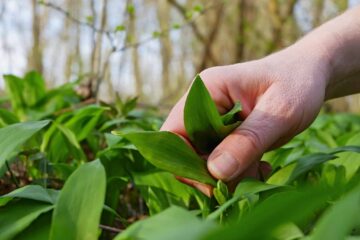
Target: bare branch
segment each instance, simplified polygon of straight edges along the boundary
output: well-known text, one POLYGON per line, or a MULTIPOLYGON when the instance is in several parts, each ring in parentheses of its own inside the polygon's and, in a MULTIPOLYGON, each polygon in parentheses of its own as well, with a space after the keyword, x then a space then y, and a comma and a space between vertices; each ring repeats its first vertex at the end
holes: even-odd
MULTIPOLYGON (((121 52, 126 50, 130 48, 136 48, 142 45, 158 39, 158 38, 163 36, 174 30, 182 29, 190 25, 191 27, 194 23, 199 17, 203 15, 209 10, 216 7, 219 3, 223 4, 223 1, 215 1, 211 4, 210 4, 201 11, 193 18, 185 21, 176 28, 172 27, 167 28, 160 31, 158 37, 151 36, 145 38, 137 42, 133 43, 126 44, 120 47, 117 47, 114 42, 114 34, 117 32, 114 30, 112 31, 99 28, 88 22, 80 20, 75 17, 69 12, 59 6, 52 3, 43 1, 44 0, 39 0, 38 3, 42 5, 53 9, 57 11, 62 14, 69 19, 79 25, 91 28, 95 32, 101 34, 105 34, 108 39, 110 43, 112 48, 112 52, 121 52)), ((204 39, 201 41, 206 41, 204 36, 197 35, 198 39, 204 39)), ((196 32, 200 33, 198 30, 196 32)))

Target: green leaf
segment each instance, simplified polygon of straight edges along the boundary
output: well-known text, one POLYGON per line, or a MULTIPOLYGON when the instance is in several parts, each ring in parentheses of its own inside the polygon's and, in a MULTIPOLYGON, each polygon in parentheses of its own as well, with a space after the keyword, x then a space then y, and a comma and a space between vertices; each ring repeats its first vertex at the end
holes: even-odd
POLYGON ((346 178, 349 179, 356 174, 356 173, 360 167, 360 156, 358 148, 360 148, 360 132, 358 132, 358 133, 349 139, 346 143, 347 147, 342 147, 336 148, 334 151, 339 154, 338 155, 338 159, 334 160, 332 163, 336 165, 342 165, 345 167, 346 171, 346 178), (345 150, 350 152, 347 152, 341 153, 340 150, 345 150))
POLYGON ((56 163, 65 161, 72 157, 78 160, 85 160, 86 157, 80 145, 74 132, 65 126, 55 121, 44 135, 40 150, 41 149, 42 152, 46 152, 48 158, 52 163, 56 163))
POLYGON ((156 171, 158 172, 152 171, 154 172, 138 173, 133 174, 135 186, 140 186, 153 187, 161 189, 183 199, 187 204, 190 200, 191 196, 194 192, 192 188, 179 182, 173 175, 167 172, 162 172, 156 171))
POLYGON ((0 129, 0 169, 4 166, 6 160, 13 156, 16 150, 19 150, 19 147, 27 141, 31 137, 36 133, 49 124, 50 120, 45 120, 43 121, 29 122, 13 124, 0 129))
POLYGON ((144 157, 147 160, 157 167, 170 172, 178 176, 179 176, 195 180, 215 186, 215 181, 210 175, 207 170, 205 161, 198 156, 180 137, 173 133, 169 132, 136 132, 122 135, 127 139, 133 143, 144 157))
POLYGON ((14 238, 14 240, 27 240, 31 239, 40 240, 47 240, 49 239, 49 235, 51 223, 51 212, 47 212, 40 215, 36 220, 32 222, 30 226, 28 227, 14 238))
POLYGON ((83 140, 93 131, 102 115, 102 113, 108 108, 98 106, 96 105, 91 105, 80 109, 75 112, 73 117, 67 122, 64 125, 74 132, 78 141, 82 141, 83 140))
POLYGON ((225 137, 235 128, 240 125, 239 112, 241 111, 241 107, 240 103, 236 103, 233 109, 222 117, 220 115, 213 100, 210 95, 199 75, 195 79, 191 87, 186 100, 184 111, 184 122, 187 133, 191 141, 200 152, 205 153, 211 152, 217 145, 225 137))
POLYGON ((119 32, 127 30, 126 29, 124 25, 118 25, 117 27, 116 25, 115 32, 119 32))
POLYGON ((104 203, 106 183, 106 178, 105 171, 99 160, 97 160, 83 165, 76 170, 69 178, 61 191, 53 213, 51 230, 50 231, 50 240, 77 239, 89 239, 87 240, 97 239, 98 235, 98 227, 104 203))
POLYGON ((232 198, 223 203, 222 204, 218 209, 210 214, 207 219, 214 220, 218 218, 225 210, 233 205, 233 204, 250 195, 278 188, 282 188, 285 186, 280 186, 268 184, 254 179, 244 179, 240 181, 236 188, 232 198))
POLYGON ((159 31, 153 31, 152 35, 154 39, 155 38, 159 38, 160 37, 162 33, 159 31))
POLYGON ((181 25, 178 23, 174 23, 172 26, 173 29, 180 29, 181 25))
POLYGON ((305 236, 304 235, 300 228, 298 226, 292 223, 287 223, 283 225, 281 225, 273 231, 272 235, 274 236, 274 239, 281 240, 288 240, 303 239, 301 238, 305 236))
POLYGON ((228 199, 229 198, 229 194, 228 189, 225 183, 224 183, 220 180, 218 180, 217 185, 217 187, 213 189, 213 193, 215 198, 220 205, 224 204, 228 199))
POLYGON ((5 127, 3 126, 14 124, 19 122, 19 120, 17 116, 13 113, 5 109, 0 109, 0 127, 5 127))
POLYGON ((194 196, 195 190, 188 186, 179 182, 174 176, 174 175, 167 172, 151 171, 152 172, 140 173, 133 173, 134 181, 136 187, 140 189, 141 194, 145 201, 149 209, 150 215, 162 211, 170 206, 174 205, 178 206, 189 207, 190 203, 190 199, 194 196))
POLYGON ((298 161, 288 165, 278 171, 270 177, 267 181, 267 183, 272 184, 279 185, 288 184, 290 183, 303 174, 309 171, 315 167, 327 161, 335 159, 337 157, 331 154, 321 153, 315 153, 317 154, 313 154, 300 158, 298 161))
POLYGON ((26 74, 24 78, 24 88, 23 97, 25 101, 25 104, 30 107, 33 106, 39 101, 46 95, 46 90, 45 81, 42 76, 38 73, 34 71, 31 71, 26 74))
POLYGON ((94 16, 88 15, 90 16, 86 16, 86 18, 85 18, 87 23, 89 24, 93 24, 94 20, 94 16))
POLYGON ((34 200, 40 201, 52 204, 55 204, 58 195, 58 191, 56 190, 50 189, 46 189, 38 185, 27 185, 27 186, 17 189, 5 195, 0 196, 0 206, 5 205, 1 203, 3 200, 7 201, 12 199, 14 198, 18 198, 34 200))
POLYGON ((129 14, 130 15, 134 15, 135 13, 135 8, 134 4, 128 4, 127 8, 126 9, 129 14))
POLYGON ((24 85, 23 79, 13 75, 4 75, 3 78, 4 78, 6 91, 10 98, 12 109, 19 118, 24 119, 25 117, 25 113, 24 111, 26 106, 25 101, 23 97, 24 85))
POLYGON ((234 193, 234 196, 245 196, 262 192, 277 188, 284 187, 282 186, 274 185, 265 183, 257 180, 255 179, 244 179, 240 181, 240 182, 237 186, 234 193))
POLYGON ((12 239, 16 235, 22 231, 31 224, 34 220, 38 218, 40 214, 50 211, 53 207, 52 205, 30 200, 22 200, 20 201, 12 202, 5 206, 0 208, 0 239, 3 240, 12 239))
POLYGON ((248 239, 274 239, 270 237, 276 229, 285 224, 291 222, 299 222, 311 216, 314 212, 322 207, 334 192, 335 189, 327 189, 319 187, 313 187, 292 191, 286 191, 275 194, 269 197, 254 207, 252 211, 248 212, 237 222, 211 233, 211 232, 202 239, 211 240, 225 239, 229 240, 248 239))
POLYGON ((166 210, 145 220, 137 222, 132 225, 123 232, 115 237, 115 240, 141 239, 152 240, 184 240, 182 239, 190 240, 194 240, 199 239, 200 236, 217 226, 214 222, 210 221, 202 221, 191 213, 181 208, 173 206, 166 210))
POLYGON ((204 6, 199 4, 198 4, 194 6, 193 9, 195 12, 200 12, 204 11, 204 6))
POLYGON ((312 240, 324 240, 322 239, 332 240, 343 239, 351 233, 352 228, 359 224, 360 220, 359 216, 360 208, 360 183, 355 188, 338 201, 334 203, 334 205, 326 211, 314 227, 314 231, 312 235, 312 240))

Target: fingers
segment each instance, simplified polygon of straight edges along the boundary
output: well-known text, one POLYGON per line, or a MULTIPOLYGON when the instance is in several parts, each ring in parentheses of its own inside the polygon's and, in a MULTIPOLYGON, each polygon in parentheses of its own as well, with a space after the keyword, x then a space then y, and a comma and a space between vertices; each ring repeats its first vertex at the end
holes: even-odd
POLYGON ((177 179, 181 182, 186 184, 199 190, 204 194, 209 197, 211 197, 213 194, 213 187, 209 185, 205 184, 189 179, 181 177, 176 176, 177 179))
POLYGON ((170 131, 175 133, 181 136, 186 137, 187 135, 184 124, 183 115, 185 100, 185 96, 183 96, 172 109, 169 114, 166 120, 162 126, 160 130, 163 131, 170 131))
MULTIPOLYGON (((228 95, 227 88, 225 83, 233 78, 235 74, 231 74, 228 66, 223 66, 221 67, 216 67, 210 68, 205 70, 200 74, 211 96, 215 103, 217 108, 220 113, 224 113, 234 105, 228 95)), ((178 134, 184 137, 188 137, 185 129, 183 117, 184 115, 184 107, 187 95, 187 92, 177 103, 172 109, 169 114, 166 120, 161 128, 162 131, 170 131, 178 134)))
POLYGON ((265 151, 283 137, 286 132, 292 131, 291 126, 291 119, 293 115, 291 104, 278 102, 272 98, 275 95, 270 92, 260 99, 255 108, 241 125, 240 127, 236 129, 219 144, 210 155, 207 163, 209 171, 215 178, 227 181, 237 179, 253 162, 258 162, 265 151))
MULTIPOLYGON (((269 163, 262 161, 258 162, 255 162, 250 165, 248 169, 247 169, 236 179, 232 181, 227 183, 229 189, 232 193, 234 191, 237 185, 241 179, 248 178, 253 178, 261 180, 265 180, 265 179, 270 173, 272 169, 269 163)), ((177 180, 181 182, 197 189, 210 198, 213 194, 213 187, 193 180, 181 177, 175 176, 177 180)))

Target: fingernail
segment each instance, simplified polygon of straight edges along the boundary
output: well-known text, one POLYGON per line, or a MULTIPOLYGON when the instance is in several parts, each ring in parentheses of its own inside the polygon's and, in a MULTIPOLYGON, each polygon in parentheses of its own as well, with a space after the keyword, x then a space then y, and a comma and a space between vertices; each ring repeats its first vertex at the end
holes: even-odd
POLYGON ((209 171, 211 172, 213 176, 219 179, 224 180, 230 180, 237 172, 238 167, 238 163, 236 159, 230 154, 227 152, 222 153, 213 159, 209 159, 208 166, 209 171))

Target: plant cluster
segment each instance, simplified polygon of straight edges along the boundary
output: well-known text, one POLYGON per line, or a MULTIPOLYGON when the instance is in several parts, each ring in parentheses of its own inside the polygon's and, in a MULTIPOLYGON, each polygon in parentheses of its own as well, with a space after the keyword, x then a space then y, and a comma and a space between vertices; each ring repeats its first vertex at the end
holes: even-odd
POLYGON ((124 101, 119 98, 112 104, 100 103, 87 104, 74 90, 76 82, 47 91, 43 77, 31 71, 22 78, 11 75, 4 76, 7 94, 0 102, 0 213, 0 239, 185 239, 332 239, 360 239, 360 219, 358 214, 360 209, 360 116, 346 114, 322 114, 310 128, 283 147, 265 154, 263 158, 271 164, 273 169, 269 177, 262 181, 254 179, 244 179, 236 187, 234 192, 229 191, 225 183, 216 180, 208 173, 205 162, 199 155, 208 153, 241 122, 239 115, 241 104, 237 102, 227 114, 221 116, 199 76, 195 79, 189 92, 184 111, 184 124, 190 140, 197 153, 178 136, 169 132, 159 132, 162 120, 154 110, 136 108, 136 98, 124 101), (192 188, 177 181, 174 175, 212 185, 214 190, 211 198, 192 188))

